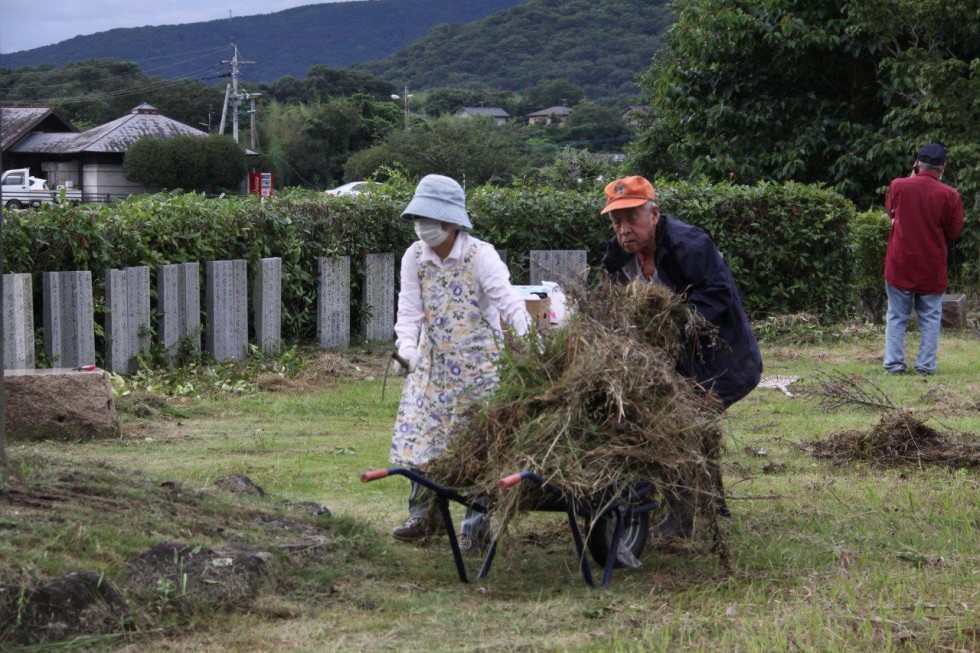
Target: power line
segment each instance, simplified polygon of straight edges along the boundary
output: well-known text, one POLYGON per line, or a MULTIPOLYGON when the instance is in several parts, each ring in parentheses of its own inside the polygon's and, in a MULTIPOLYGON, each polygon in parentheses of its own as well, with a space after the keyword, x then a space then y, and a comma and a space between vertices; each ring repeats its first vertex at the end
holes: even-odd
MULTIPOLYGON (((59 87, 76 85, 82 83, 88 83, 99 82, 107 80, 143 76, 151 76, 149 73, 196 61, 205 57, 205 55, 186 59, 162 66, 130 73, 122 74, 108 73, 104 76, 96 79, 88 80, 74 80, 56 84, 45 84, 27 85, 15 84, 10 90, 20 91, 42 89, 54 89, 59 87)), ((61 71, 68 72, 68 67, 62 67, 61 71)), ((207 54, 213 54, 215 50, 207 50, 207 54)))
MULTIPOLYGON (((162 80, 137 87, 112 91, 82 95, 76 95, 61 97, 46 97, 15 101, 9 100, 4 103, 13 106, 29 106, 39 104, 53 104, 85 101, 104 100, 163 89, 181 84, 188 81, 202 81, 208 77, 183 77, 178 79, 162 80)), ((196 74, 206 72, 208 68, 203 68, 192 72, 196 74)))

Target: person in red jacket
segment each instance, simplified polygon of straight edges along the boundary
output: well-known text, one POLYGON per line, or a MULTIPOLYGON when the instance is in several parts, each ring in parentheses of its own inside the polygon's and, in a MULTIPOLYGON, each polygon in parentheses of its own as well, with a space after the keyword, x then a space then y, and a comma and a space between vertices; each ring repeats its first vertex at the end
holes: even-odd
POLYGON ((920 342, 915 364, 915 371, 922 376, 936 373, 943 297, 948 285, 947 259, 948 247, 959 235, 964 225, 964 215, 961 197, 957 191, 941 182, 948 158, 945 146, 930 142, 919 149, 912 176, 894 179, 889 186, 885 207, 893 222, 887 248, 884 274, 888 305, 887 311, 884 362, 885 371, 890 374, 904 374, 906 370, 904 351, 904 335, 913 308, 918 318, 920 333, 920 342))

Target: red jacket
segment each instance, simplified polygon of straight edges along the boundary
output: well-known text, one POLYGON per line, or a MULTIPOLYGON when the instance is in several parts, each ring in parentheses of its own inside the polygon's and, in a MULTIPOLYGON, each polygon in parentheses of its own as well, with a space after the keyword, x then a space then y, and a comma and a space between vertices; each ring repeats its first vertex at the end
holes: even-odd
POLYGON ((948 287, 947 264, 948 244, 958 237, 964 225, 964 215, 962 201, 957 191, 939 181, 938 172, 924 170, 915 176, 898 178, 891 182, 884 207, 893 221, 885 261, 884 279, 895 288, 920 294, 943 294, 948 287))

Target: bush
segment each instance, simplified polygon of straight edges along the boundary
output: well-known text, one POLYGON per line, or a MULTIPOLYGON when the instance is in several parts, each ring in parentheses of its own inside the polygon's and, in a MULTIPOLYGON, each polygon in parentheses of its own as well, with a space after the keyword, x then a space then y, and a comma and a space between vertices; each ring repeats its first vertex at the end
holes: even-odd
POLYGON ((864 308, 868 311, 875 322, 880 322, 883 318, 887 302, 884 290, 884 281, 883 276, 884 262, 891 225, 891 221, 883 211, 868 211, 855 216, 851 224, 851 238, 855 259, 854 263, 855 271, 854 286, 857 299, 864 308))
POLYGON ((138 140, 126 153, 124 161, 124 174, 127 180, 170 189, 201 190, 212 191, 217 188, 237 188, 247 173, 244 150, 228 136, 210 135, 205 137, 184 136, 165 140, 146 138, 138 140))
MULTIPOLYGON (((252 196, 208 199, 199 194, 174 192, 150 195, 96 208, 47 205, 36 210, 5 213, 5 270, 34 273, 63 270, 91 270, 97 298, 102 296, 105 271, 122 267, 244 258, 252 268, 261 257, 282 257, 283 337, 288 341, 313 341, 316 333, 317 258, 327 256, 350 256, 352 268, 352 333, 358 332, 364 254, 392 251, 397 259, 415 238, 410 221, 399 218, 415 187, 396 170, 388 169, 389 180, 375 192, 352 197, 326 198, 319 192, 289 190, 263 202, 252 196)), ((748 310, 756 314, 811 312, 830 319, 843 315, 851 306, 848 224, 854 208, 845 199, 823 188, 795 184, 748 187, 724 185, 662 184, 658 188, 664 212, 707 229, 729 260, 748 310)), ((519 184, 508 188, 471 187, 467 194, 475 235, 506 251, 514 283, 528 283, 529 250, 585 249, 595 278, 611 232, 608 219, 598 213, 605 200, 598 185, 582 192, 519 184)))
POLYGON ((682 183, 657 185, 661 210, 686 222, 700 226, 712 237, 726 258, 738 285, 746 309, 755 316, 804 312, 821 315, 825 320, 837 320, 850 312, 852 305, 852 264, 849 243, 849 225, 854 212, 854 205, 838 193, 821 185, 760 183, 754 186, 682 183))

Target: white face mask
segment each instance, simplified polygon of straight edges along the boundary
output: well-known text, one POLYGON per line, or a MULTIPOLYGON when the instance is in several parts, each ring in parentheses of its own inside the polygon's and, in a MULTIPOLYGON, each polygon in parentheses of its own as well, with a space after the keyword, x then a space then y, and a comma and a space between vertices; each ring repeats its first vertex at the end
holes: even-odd
POLYGON ((414 221, 414 228, 418 238, 428 245, 433 248, 437 247, 446 241, 450 234, 449 230, 444 230, 441 222, 426 218, 416 218, 414 221))

